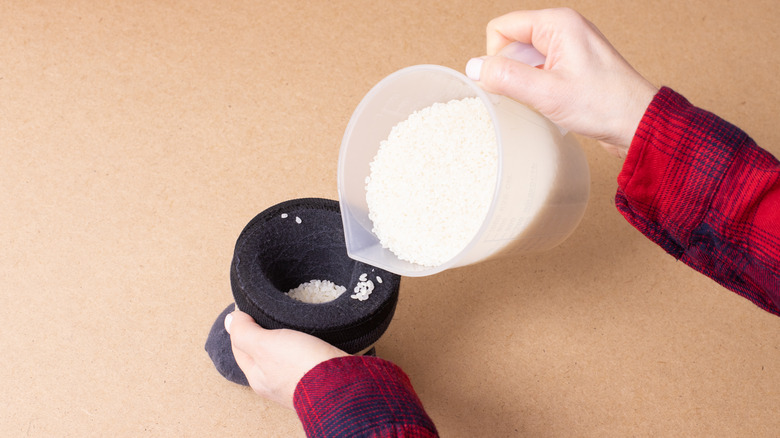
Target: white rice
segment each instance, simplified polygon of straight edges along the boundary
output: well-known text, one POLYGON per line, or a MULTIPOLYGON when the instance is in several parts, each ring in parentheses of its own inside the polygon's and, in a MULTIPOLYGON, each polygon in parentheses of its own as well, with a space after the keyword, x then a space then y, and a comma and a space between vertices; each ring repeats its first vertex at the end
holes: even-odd
POLYGON ((367 279, 367 275, 368 274, 364 273, 359 276, 359 281, 354 289, 354 294, 349 297, 360 301, 364 301, 368 299, 370 295, 373 291, 375 287, 374 283, 371 280, 367 279))
POLYGON ((337 285, 327 280, 313 280, 300 284, 299 286, 285 293, 295 300, 307 303, 318 304, 333 301, 346 291, 346 287, 337 285))
POLYGON ((413 113, 405 120, 393 127, 387 140, 382 141, 374 159, 370 164, 370 175, 366 180, 366 197, 374 234, 378 237, 382 246, 389 249, 400 259, 426 266, 438 266, 457 255, 472 239, 483 222, 492 200, 498 169, 498 153, 494 127, 486 108, 479 98, 467 98, 433 105, 413 113))

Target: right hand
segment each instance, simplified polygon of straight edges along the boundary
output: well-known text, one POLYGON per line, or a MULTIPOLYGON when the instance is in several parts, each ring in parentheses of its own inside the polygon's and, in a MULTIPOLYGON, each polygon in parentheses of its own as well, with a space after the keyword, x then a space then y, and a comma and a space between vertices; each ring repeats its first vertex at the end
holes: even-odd
POLYGON ((487 56, 481 57, 482 62, 471 59, 468 71, 478 71, 479 78, 472 77, 487 91, 509 97, 533 107, 559 126, 583 135, 601 140, 607 150, 624 158, 640 121, 658 89, 645 79, 628 64, 592 23, 571 9, 562 8, 533 11, 516 11, 491 20, 487 27, 487 56), (546 56, 545 66, 539 69, 496 55, 505 46, 514 41, 530 44, 546 56))

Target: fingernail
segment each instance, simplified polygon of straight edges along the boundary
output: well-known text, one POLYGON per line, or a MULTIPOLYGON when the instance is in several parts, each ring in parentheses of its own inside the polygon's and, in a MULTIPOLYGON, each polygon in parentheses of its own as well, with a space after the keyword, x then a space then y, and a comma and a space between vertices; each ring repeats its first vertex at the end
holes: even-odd
POLYGON ((482 67, 484 60, 481 58, 472 58, 467 62, 466 69, 466 76, 475 81, 479 81, 482 67))
POLYGON ((229 334, 230 332, 230 326, 232 322, 233 316, 230 312, 229 314, 227 314, 224 320, 225 331, 226 330, 229 334))

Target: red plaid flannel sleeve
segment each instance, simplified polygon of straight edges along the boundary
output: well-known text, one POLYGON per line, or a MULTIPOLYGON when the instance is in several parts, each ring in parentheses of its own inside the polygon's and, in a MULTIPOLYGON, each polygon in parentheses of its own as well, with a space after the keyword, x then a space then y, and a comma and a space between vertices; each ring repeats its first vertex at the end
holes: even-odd
POLYGON ((406 374, 398 366, 377 357, 349 356, 329 360, 317 365, 304 376, 296 388, 294 395, 294 405, 308 437, 390 437, 429 438, 438 436, 435 426, 424 410, 406 374))
POLYGON ((775 157, 758 147, 750 137, 738 128, 708 112, 693 106, 685 98, 668 88, 663 88, 654 98, 640 124, 619 177, 616 205, 630 223, 676 258, 768 311, 780 315, 780 164, 775 157))

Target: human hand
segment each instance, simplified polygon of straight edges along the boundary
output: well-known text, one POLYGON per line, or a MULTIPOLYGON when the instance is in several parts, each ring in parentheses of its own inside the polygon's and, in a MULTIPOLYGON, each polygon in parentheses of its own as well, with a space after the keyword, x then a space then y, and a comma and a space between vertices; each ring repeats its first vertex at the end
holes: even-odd
POLYGON ((293 409, 293 394, 298 383, 305 374, 319 363, 335 357, 348 356, 345 352, 313 336, 300 332, 286 329, 268 330, 261 327, 247 314, 237 310, 225 316, 225 328, 230 335, 233 353, 237 363, 246 376, 250 385, 255 392, 268 399, 275 401, 288 408, 293 409))
POLYGON ((602 141, 602 145, 611 153, 624 157, 640 121, 658 89, 633 69, 592 23, 571 9, 562 8, 533 11, 516 11, 491 20, 487 27, 487 56, 470 60, 466 68, 467 74, 489 92, 504 95, 533 107, 561 127, 602 141), (541 70, 497 55, 502 48, 515 40, 532 45, 547 57, 544 66, 541 70))

